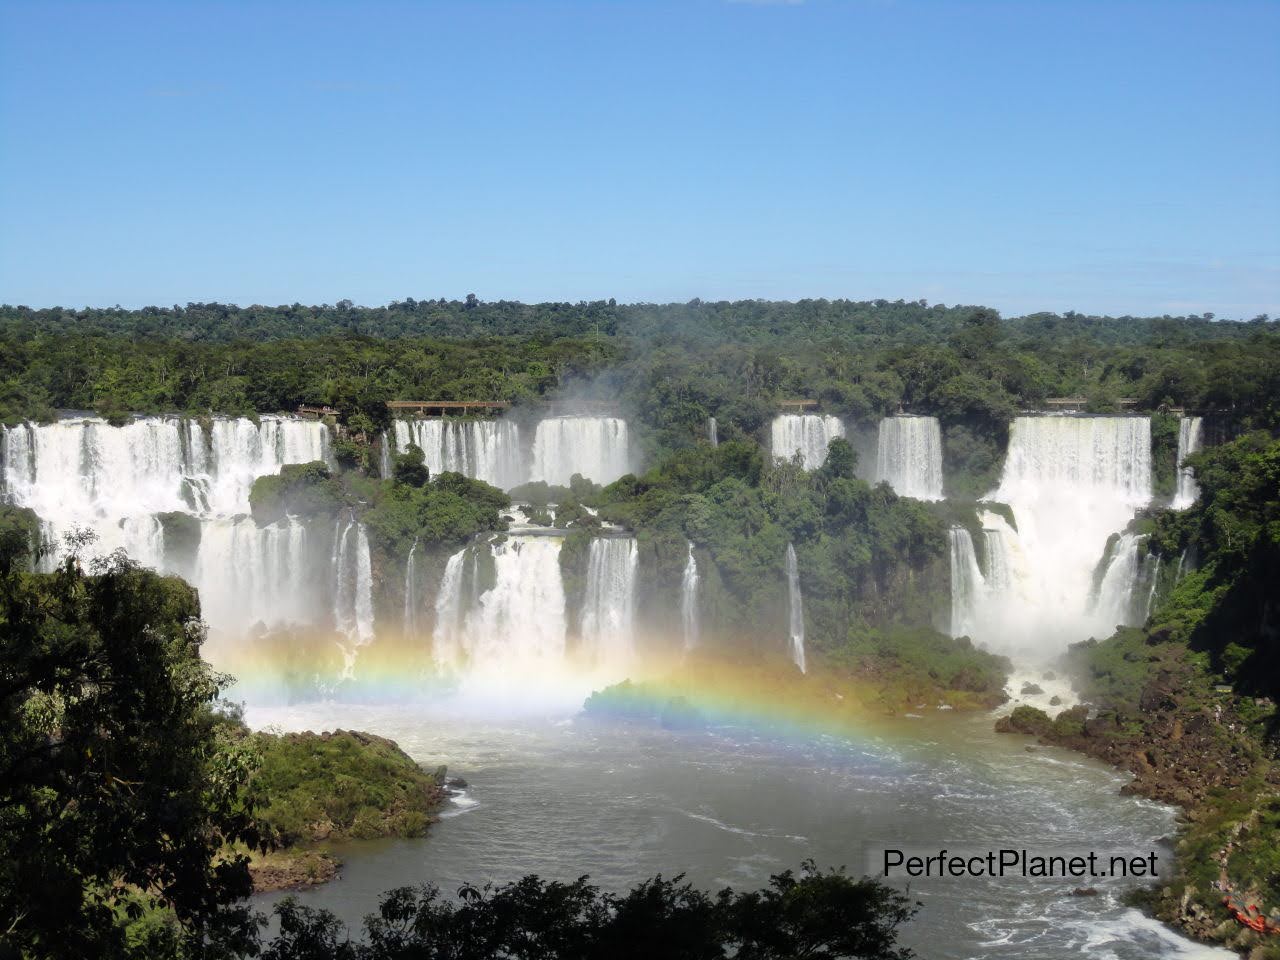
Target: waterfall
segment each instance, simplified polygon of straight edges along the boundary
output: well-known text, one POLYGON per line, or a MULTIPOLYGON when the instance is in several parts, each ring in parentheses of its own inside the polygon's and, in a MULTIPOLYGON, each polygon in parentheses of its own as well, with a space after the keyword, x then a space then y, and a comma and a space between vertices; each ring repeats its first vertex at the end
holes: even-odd
POLYGON ((290 520, 259 529, 247 516, 249 490, 255 477, 277 472, 283 464, 333 460, 329 429, 320 422, 265 415, 256 421, 245 418, 216 418, 205 422, 174 417, 138 417, 118 428, 97 417, 72 417, 49 424, 25 424, 3 429, 3 495, 14 504, 32 509, 40 519, 46 537, 56 541, 72 530, 90 528, 98 537, 89 555, 100 556, 121 548, 142 565, 188 577, 200 591, 203 616, 213 633, 248 630, 255 625, 313 621, 314 601, 305 527, 290 520), (168 514, 186 515, 198 527, 181 550, 169 551, 162 516, 168 514))
POLYGON ((461 649, 461 631, 463 620, 463 571, 467 553, 465 547, 448 558, 435 603, 435 625, 433 633, 433 658, 437 668, 442 671, 456 668, 459 664, 461 649))
POLYGON ((392 434, 384 430, 381 435, 379 469, 381 478, 386 479, 392 478, 393 474, 392 445, 392 434))
POLYGON ((261 528, 248 516, 212 519, 204 524, 196 556, 193 580, 199 589, 202 617, 219 631, 242 635, 258 624, 270 627, 291 623, 313 623, 320 594, 311 577, 307 528, 303 523, 289 518, 261 528))
POLYGON ((345 661, 344 676, 352 676, 358 648, 370 643, 374 637, 371 558, 365 526, 351 517, 344 524, 339 520, 340 529, 336 535, 332 557, 333 589, 333 623, 346 642, 341 643, 345 661))
POLYGON ((940 427, 936 418, 917 416, 895 416, 882 419, 879 426, 877 448, 876 482, 886 481, 899 495, 925 500, 939 500, 943 498, 943 480, 940 427))
POLYGON ((712 447, 718 447, 718 427, 716 417, 712 416, 707 419, 707 440, 712 447))
POLYGON ((1199 494, 1199 488, 1191 469, 1182 465, 1183 461, 1190 455, 1199 451, 1202 447, 1203 429, 1201 417, 1182 417, 1179 422, 1179 430, 1177 452, 1177 489, 1171 505, 1173 509, 1185 509, 1195 502, 1199 494))
POLYGON ((95 528, 131 516, 169 512, 188 512, 223 517, 249 511, 248 491, 256 477, 277 472, 282 464, 331 459, 329 431, 322 423, 265 416, 257 424, 245 418, 213 420, 207 428, 198 422, 167 417, 146 417, 115 428, 98 418, 72 418, 53 423, 5 428, 4 489, 13 502, 64 528, 74 523, 95 528), (193 481, 204 495, 204 501, 193 505, 190 497, 193 481))
POLYGON ((1127 532, 1119 537, 1108 559, 1094 598, 1093 609, 1096 630, 1100 636, 1109 636, 1117 626, 1135 626, 1144 622, 1149 613, 1158 571, 1158 558, 1140 549, 1147 537, 1127 532))
POLYGON ((449 586, 459 599, 441 602, 456 604, 454 624, 447 624, 438 651, 456 649, 471 671, 507 675, 522 666, 559 665, 564 658, 566 629, 565 599, 559 563, 560 541, 557 537, 512 537, 490 546, 495 573, 493 586, 476 597, 469 610, 462 610, 462 564, 456 572, 456 586, 449 586), (453 638, 446 637, 449 630, 453 630, 453 638))
POLYGON ((1101 613, 1093 600, 1093 575, 1111 535, 1122 530, 1151 496, 1150 419, 1143 417, 1091 417, 1053 415, 1018 417, 1012 423, 1009 448, 999 488, 988 498, 1010 505, 1017 530, 992 511, 983 516, 984 542, 989 557, 986 595, 973 614, 973 637, 1000 652, 1042 659, 1114 625, 1100 623, 1112 615, 1101 613))
POLYGON ((599 484, 609 484, 630 471, 629 439, 627 421, 615 417, 566 416, 544 419, 538 423, 534 436, 532 480, 566 487, 575 472, 599 484))
POLYGON ((771 456, 789 459, 800 453, 804 469, 815 469, 825 462, 830 440, 845 435, 844 423, 836 416, 811 414, 785 414, 774 417, 771 426, 771 456))
POLYGON ((791 658, 802 673, 806 672, 805 635, 803 601, 799 579, 797 559, 793 544, 788 543, 786 554, 786 570, 788 586, 789 610, 789 642, 791 658))
POLYGON ((697 646, 699 637, 698 590, 699 577, 693 545, 690 541, 682 579, 681 610, 685 650, 691 649, 697 646))
POLYGON ((419 539, 415 537, 407 557, 405 570, 404 595, 403 632, 406 637, 415 637, 418 632, 417 616, 419 604, 417 593, 416 556, 419 539))
POLYGON ((412 442, 423 450, 426 464, 433 476, 441 472, 457 472, 504 489, 517 485, 524 480, 518 424, 505 420, 456 420, 430 418, 411 420, 397 420, 394 425, 395 446, 402 453, 412 442))
POLYGON ((973 636, 977 631, 978 612, 987 584, 978 563, 972 537, 967 529, 954 525, 949 531, 950 559, 951 631, 952 637, 973 636))
POLYGON ((633 618, 638 548, 635 538, 594 538, 589 548, 586 590, 581 619, 581 633, 584 652, 598 665, 626 664, 634 657, 633 618))

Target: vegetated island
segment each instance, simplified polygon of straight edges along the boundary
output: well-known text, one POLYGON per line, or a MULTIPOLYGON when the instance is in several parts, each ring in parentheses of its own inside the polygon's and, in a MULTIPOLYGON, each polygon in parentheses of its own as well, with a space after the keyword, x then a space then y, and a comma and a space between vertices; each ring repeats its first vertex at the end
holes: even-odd
POLYGON ((423 837, 448 795, 444 766, 427 772, 392 740, 359 731, 308 732, 279 734, 242 732, 261 761, 249 785, 259 796, 258 815, 273 833, 274 849, 253 854, 248 865, 255 893, 290 889, 326 882, 336 876, 341 863, 327 845, 346 841, 393 837, 423 837))

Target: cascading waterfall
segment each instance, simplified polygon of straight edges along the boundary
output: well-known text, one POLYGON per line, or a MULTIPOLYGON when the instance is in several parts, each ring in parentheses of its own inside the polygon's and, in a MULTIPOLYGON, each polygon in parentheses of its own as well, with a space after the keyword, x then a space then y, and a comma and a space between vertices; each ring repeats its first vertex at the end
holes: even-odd
POLYGON ((699 577, 693 545, 690 541, 682 579, 681 610, 685 650, 691 649, 697 646, 699 638, 698 584, 699 577))
POLYGON ((979 565, 971 535, 964 527, 953 526, 949 531, 950 560, 951 636, 973 636, 977 631, 977 613, 982 601, 982 595, 987 589, 987 584, 979 565))
POLYGON ((943 498, 943 479, 940 426, 937 418, 920 416, 895 416, 882 419, 879 425, 877 447, 876 482, 887 481, 898 495, 924 500, 939 500, 943 498))
POLYGON ((806 672, 805 633, 802 592, 799 580, 798 563, 793 544, 789 543, 786 552, 786 570, 788 586, 789 610, 789 643, 792 660, 802 673, 806 672))
POLYGON ((581 416, 564 416, 545 419, 539 422, 535 431, 531 480, 566 486, 575 472, 599 484, 608 484, 631 471, 628 426, 626 420, 615 417, 581 416))
POLYGON ((1112 534, 1120 532, 1151 496, 1150 420, 1145 417, 1102 417, 1049 415, 1017 417, 1012 424, 1009 448, 999 488, 988 498, 1010 505, 1017 530, 993 513, 984 514, 984 543, 991 567, 981 599, 968 615, 974 637, 1000 652, 1030 659, 1045 659, 1064 649, 1066 645, 1099 633, 1109 634, 1116 621, 1103 625, 1093 602, 1093 574, 1112 534))
POLYGON ((773 457, 789 460, 799 452, 805 469, 816 469, 826 461, 830 440, 846 435, 843 422, 836 416, 813 414, 785 414, 774 417, 771 426, 771 452, 773 457))
POLYGON ((627 663, 635 656, 633 622, 638 546, 634 538, 597 538, 592 540, 589 550, 586 589, 581 620, 581 635, 584 654, 597 665, 604 666, 627 663))
POLYGON ((1180 418, 1177 451, 1177 489, 1171 505, 1175 509, 1186 509, 1195 502, 1199 494, 1199 488, 1191 469, 1182 465, 1185 458, 1201 450, 1203 437, 1203 424, 1201 416, 1180 418))
POLYGON ((320 593, 312 578, 307 527, 301 522, 289 518, 261 528, 248 516, 212 519, 204 524, 196 555, 193 580, 199 587, 203 619, 227 634, 243 634, 259 623, 267 627, 312 622, 320 593))
POLYGON ((954 637, 964 635, 989 643, 1007 652, 1017 652, 1024 620, 1020 616, 1027 610, 1034 608, 1036 601, 1026 576, 1026 563, 1017 534, 1004 517, 994 511, 980 510, 978 518, 982 526, 983 563, 979 562, 971 534, 964 528, 954 526, 950 532, 951 610, 951 632, 954 637))
POLYGON ((333 567, 333 618, 335 626, 345 641, 341 644, 345 660, 344 676, 352 677, 357 650, 374 640, 374 628, 371 557, 366 530, 363 524, 353 518, 348 518, 345 522, 339 521, 332 557, 333 567))
POLYGON ((49 424, 24 424, 3 430, 3 493, 14 504, 32 509, 41 520, 46 538, 56 541, 73 530, 90 529, 98 536, 90 555, 104 555, 121 548, 142 565, 191 578, 201 593, 203 614, 214 632, 246 629, 254 624, 310 619, 312 592, 288 593, 307 578, 308 567, 299 551, 306 538, 300 524, 282 523, 259 530, 247 517, 249 488, 256 477, 277 472, 283 464, 333 460, 329 429, 319 422, 265 415, 256 421, 245 418, 216 418, 206 422, 173 417, 139 417, 118 428, 97 417, 72 417, 49 424), (194 561, 169 554, 162 520, 166 514, 186 514, 200 525, 184 553, 194 553, 194 561))
POLYGON ((461 634, 464 614, 463 603, 463 571, 468 551, 464 548, 451 555, 447 561, 435 603, 435 624, 432 640, 432 653, 437 669, 444 671, 455 669, 459 666, 461 657, 461 634))
POLYGON ((415 637, 418 632, 418 612, 420 601, 418 595, 418 580, 416 570, 416 556, 419 540, 415 537, 406 560, 404 591, 403 632, 406 637, 415 637))
POLYGON ((565 598, 559 563, 561 539, 547 536, 512 536, 499 543, 477 545, 451 556, 446 566, 436 604, 437 621, 433 641, 435 662, 444 670, 465 670, 470 674, 510 675, 517 670, 560 665, 564 659, 566 632, 565 598), (490 550, 493 563, 493 586, 476 594, 474 569, 468 571, 468 553, 475 559, 477 550, 490 550))
POLYGON ((1095 626, 1100 635, 1108 635, 1118 626, 1141 625, 1149 613, 1158 571, 1159 559, 1141 549, 1147 537, 1127 531, 1119 537, 1106 563, 1093 603, 1095 626))
POLYGON ((433 475, 444 471, 457 472, 505 489, 519 484, 524 478, 518 424, 505 420, 454 420, 438 418, 397 420, 393 426, 396 449, 402 452, 412 443, 423 449, 426 464, 433 475))
POLYGON ((708 418, 707 425, 707 440, 712 447, 718 446, 718 427, 716 417, 713 416, 708 418))

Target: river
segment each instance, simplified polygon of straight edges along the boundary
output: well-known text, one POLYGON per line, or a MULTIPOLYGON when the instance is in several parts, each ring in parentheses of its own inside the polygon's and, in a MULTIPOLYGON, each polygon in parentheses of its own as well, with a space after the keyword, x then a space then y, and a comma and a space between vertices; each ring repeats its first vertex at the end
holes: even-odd
MULTIPOLYGON (((867 873, 865 842, 954 849, 1068 844, 1101 852, 1148 850, 1175 830, 1171 809, 1117 793, 1125 778, 1088 759, 992 732, 991 716, 942 714, 884 722, 856 737, 789 734, 750 724, 685 732, 598 720, 564 710, 500 713, 463 704, 370 705, 312 703, 247 709, 250 725, 285 730, 352 728, 392 737, 423 764, 445 763, 470 784, 423 839, 353 843, 335 850, 346 863, 337 881, 299 894, 305 903, 331 910, 355 927, 387 888, 430 881, 450 892, 464 882, 505 881, 533 872, 551 880, 588 875, 604 887, 623 889, 652 874, 684 873, 699 885, 751 888, 806 859, 867 873)), ((1121 960, 1234 956, 1192 943, 1123 904, 1122 893, 1134 882, 1007 879, 914 880, 910 891, 924 906, 903 932, 903 941, 927 958, 1058 958, 1077 954, 1121 960), (1097 896, 1070 895, 1082 881, 1098 889, 1097 896)), ((265 910, 280 894, 256 898, 265 910)))

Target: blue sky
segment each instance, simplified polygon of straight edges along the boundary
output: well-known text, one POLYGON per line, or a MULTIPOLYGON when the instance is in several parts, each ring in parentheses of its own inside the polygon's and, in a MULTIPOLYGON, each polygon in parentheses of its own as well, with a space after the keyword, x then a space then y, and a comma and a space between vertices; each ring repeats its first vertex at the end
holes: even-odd
POLYGON ((1009 315, 1040 309, 1146 314, 1213 312, 1227 318, 1280 310, 1280 2, 926 2, 919 0, 385 3, 67 3, 0 0, 0 302, 72 306, 200 301, 381 303, 410 296, 526 300, 852 297, 991 304, 1009 315))

